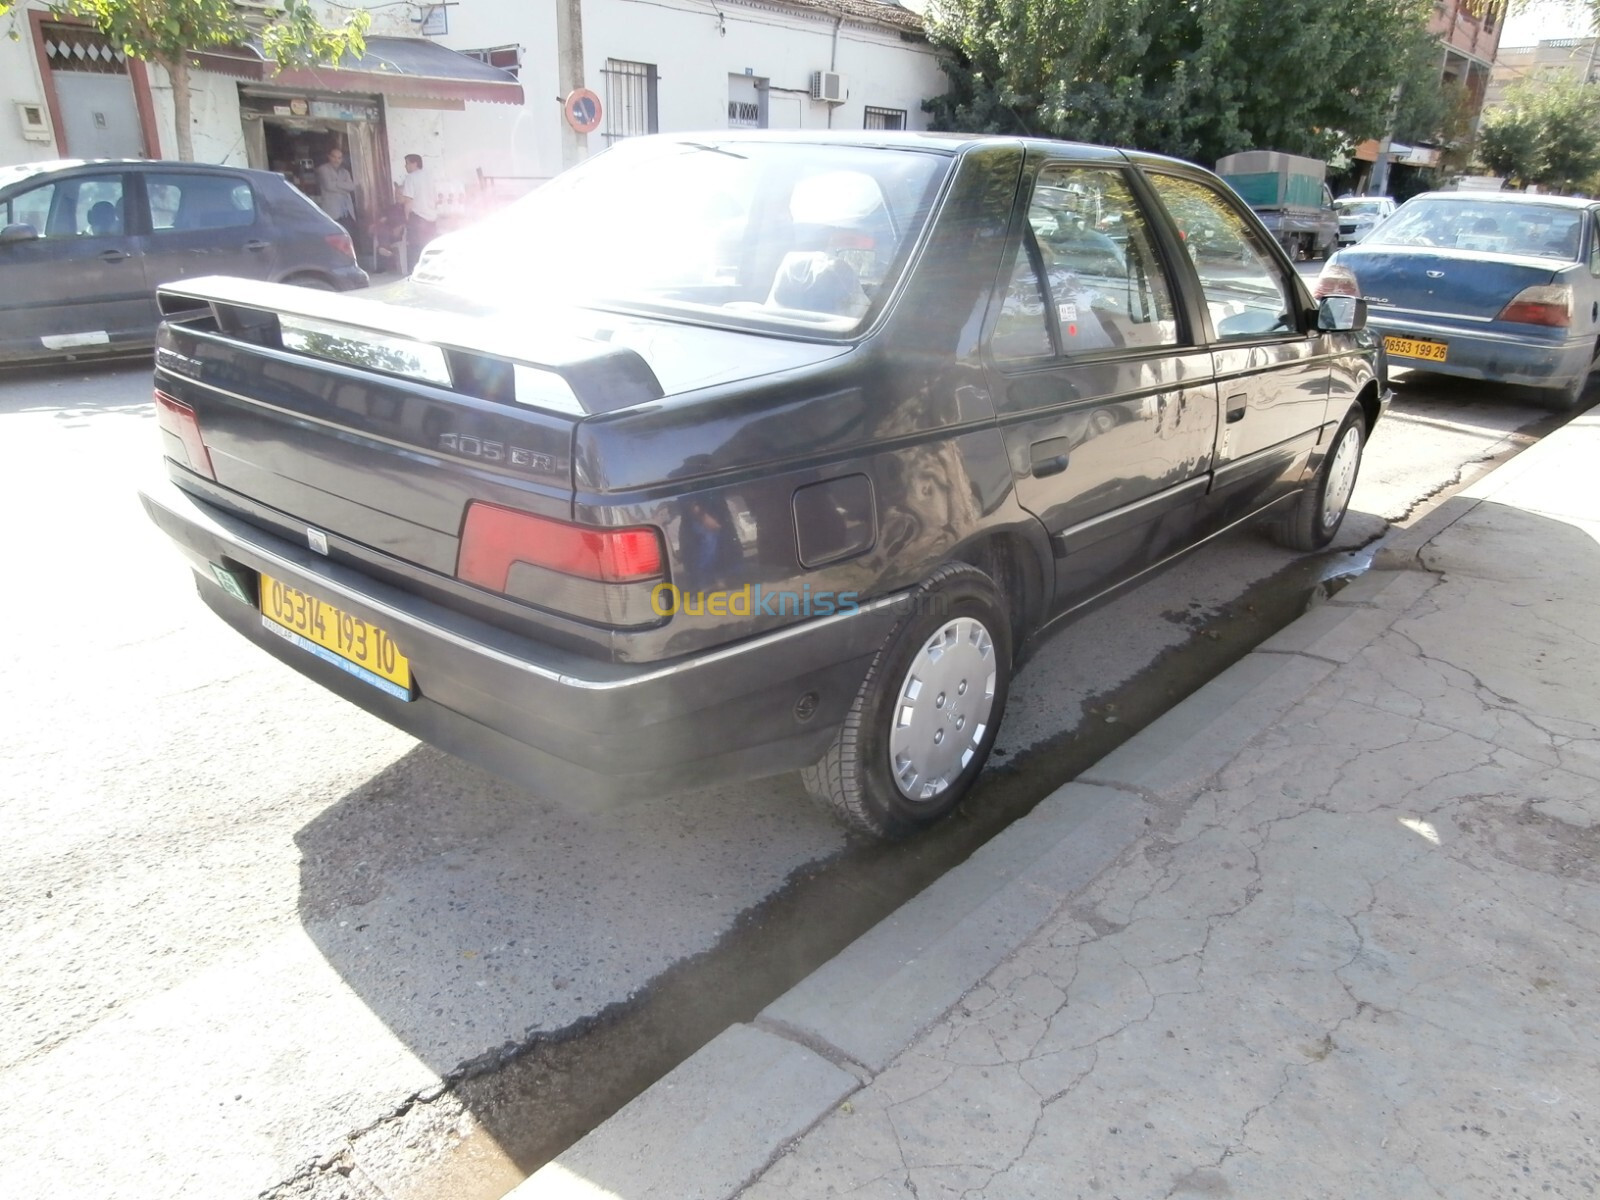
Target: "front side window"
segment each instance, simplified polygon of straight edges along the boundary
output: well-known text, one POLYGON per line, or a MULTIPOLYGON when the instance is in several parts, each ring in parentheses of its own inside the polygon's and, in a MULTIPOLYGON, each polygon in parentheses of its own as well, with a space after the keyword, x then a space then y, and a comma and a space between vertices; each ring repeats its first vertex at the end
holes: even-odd
POLYGON ((125 232, 123 181, 120 175, 76 176, 31 189, 13 196, 2 207, 3 224, 25 224, 33 227, 42 238, 62 238, 120 236, 125 232))
POLYGON ((933 197, 951 161, 942 155, 868 148, 715 140, 709 134, 687 140, 656 139, 618 144, 469 229, 435 241, 413 278, 500 307, 584 304, 666 310, 703 320, 800 326, 829 334, 855 329, 892 285, 913 242, 931 212, 933 197))
POLYGON ((1042 171, 1029 208, 1028 221, 1039 248, 1063 355, 1177 345, 1179 334, 1171 286, 1161 264, 1148 221, 1137 204, 1122 173, 1106 169, 1051 167, 1042 171))
POLYGON ((55 184, 47 184, 15 195, 4 203, 4 225, 25 224, 33 227, 36 232, 44 235, 48 225, 55 188, 55 184))
POLYGON ((1535 256, 1572 261, 1578 259, 1582 232, 1582 210, 1548 204, 1496 201, 1466 197, 1417 198, 1407 204, 1362 244, 1459 249, 1487 253, 1535 256))
POLYGON ((1196 270, 1215 333, 1218 340, 1246 340, 1299 332, 1293 295, 1263 237, 1213 184, 1152 173, 1149 180, 1174 220, 1196 270))

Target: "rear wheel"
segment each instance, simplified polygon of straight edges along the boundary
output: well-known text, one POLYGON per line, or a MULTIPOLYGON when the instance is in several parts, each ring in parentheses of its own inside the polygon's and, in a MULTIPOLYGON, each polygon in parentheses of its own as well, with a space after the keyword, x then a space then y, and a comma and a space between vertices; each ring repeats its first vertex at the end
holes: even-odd
POLYGON ((990 577, 965 563, 942 566, 910 595, 910 608, 878 653, 833 744, 816 764, 801 771, 805 788, 853 829, 883 840, 897 839, 932 825, 950 813, 967 794, 990 754, 1007 698, 1012 660, 1011 630, 1002 598, 990 577))
POLYGON ((1291 509, 1269 527, 1274 540, 1291 549, 1308 552, 1325 548, 1337 534, 1347 511, 1359 471, 1366 432, 1364 412, 1359 405, 1353 405, 1338 430, 1315 478, 1302 492, 1291 509))
POLYGON ((288 284, 318 290, 332 291, 336 290, 333 284, 327 279, 320 275, 306 273, 291 276, 282 281, 288 284))

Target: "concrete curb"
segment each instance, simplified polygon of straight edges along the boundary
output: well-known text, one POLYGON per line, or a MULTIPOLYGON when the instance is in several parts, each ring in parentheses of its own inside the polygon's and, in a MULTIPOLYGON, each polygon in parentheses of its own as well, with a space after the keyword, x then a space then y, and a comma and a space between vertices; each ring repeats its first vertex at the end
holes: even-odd
POLYGON ((1427 544, 1513 480, 1538 466, 1538 452, 1560 432, 1500 466, 1385 543, 1367 574, 1303 616, 1129 740, 771 1004, 752 1025, 729 1029, 512 1192, 514 1200, 638 1200, 733 1197, 791 1143, 882 1070, 1051 917, 1057 908, 1135 844, 1159 806, 1192 797, 1248 744, 1268 730, 1334 671, 1374 642, 1440 581, 1419 560, 1427 544))

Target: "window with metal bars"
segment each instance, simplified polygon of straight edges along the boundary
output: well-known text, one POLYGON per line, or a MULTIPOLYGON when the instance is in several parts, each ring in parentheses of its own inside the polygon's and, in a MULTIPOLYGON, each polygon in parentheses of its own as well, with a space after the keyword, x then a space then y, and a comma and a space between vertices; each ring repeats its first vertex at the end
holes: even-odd
POLYGON ((729 100, 728 105, 728 122, 730 128, 760 128, 760 104, 734 100, 729 100))
POLYGON ((659 132, 657 105, 657 70, 656 65, 608 59, 602 73, 606 76, 605 119, 604 135, 609 143, 623 138, 659 132))
POLYGON ((865 111, 863 128, 867 130, 904 130, 906 126, 907 111, 867 106, 865 111))

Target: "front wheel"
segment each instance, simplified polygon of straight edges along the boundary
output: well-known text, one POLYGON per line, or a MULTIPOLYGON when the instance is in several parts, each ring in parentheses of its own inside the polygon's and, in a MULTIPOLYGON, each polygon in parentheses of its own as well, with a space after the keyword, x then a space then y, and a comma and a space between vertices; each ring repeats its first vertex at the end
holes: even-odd
POLYGON ((1330 544, 1337 533, 1347 512, 1360 467, 1366 432, 1364 412, 1359 405, 1353 405, 1340 426, 1316 476, 1302 492, 1291 509, 1269 527, 1274 539, 1288 548, 1305 552, 1320 550, 1330 544))
POLYGON ((967 794, 990 754, 1006 702, 1012 661, 1012 636, 1005 606, 993 581, 978 569, 957 562, 941 567, 908 596, 908 610, 877 654, 832 745, 817 763, 801 772, 806 789, 853 829, 883 840, 899 839, 933 824, 949 814, 967 794))

